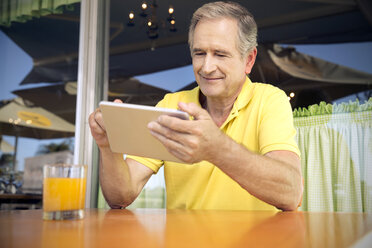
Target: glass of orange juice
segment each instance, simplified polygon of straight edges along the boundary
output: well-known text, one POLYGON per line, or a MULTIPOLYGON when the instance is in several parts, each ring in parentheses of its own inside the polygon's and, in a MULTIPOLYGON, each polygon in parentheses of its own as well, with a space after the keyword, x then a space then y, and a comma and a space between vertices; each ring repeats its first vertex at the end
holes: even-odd
POLYGON ((43 166, 43 219, 48 220, 67 220, 82 219, 84 216, 85 192, 86 186, 87 165, 57 164, 48 164, 43 166))

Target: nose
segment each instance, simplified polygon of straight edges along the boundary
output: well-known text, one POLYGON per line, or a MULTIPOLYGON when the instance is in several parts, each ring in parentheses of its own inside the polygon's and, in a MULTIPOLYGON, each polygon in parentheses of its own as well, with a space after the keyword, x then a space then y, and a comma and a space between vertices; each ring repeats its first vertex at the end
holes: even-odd
POLYGON ((212 56, 208 54, 207 54, 204 59, 203 61, 202 68, 202 73, 205 74, 210 74, 214 72, 217 68, 216 62, 212 56))

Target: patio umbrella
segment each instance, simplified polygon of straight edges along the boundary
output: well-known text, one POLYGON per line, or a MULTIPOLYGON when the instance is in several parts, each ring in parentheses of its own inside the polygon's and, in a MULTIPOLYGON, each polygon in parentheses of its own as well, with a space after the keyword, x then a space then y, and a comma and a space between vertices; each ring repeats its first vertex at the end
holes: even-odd
MULTIPOLYGON (((31 88, 22 90, 13 91, 13 93, 47 110, 72 123, 75 123, 76 99, 77 86, 76 82, 69 82, 65 84, 55 84, 48 86, 31 88)), ((119 78, 110 80, 108 95, 108 100, 112 101, 117 98, 121 99, 123 102, 136 104, 149 105, 154 105, 163 98, 164 94, 169 93, 167 90, 148 85, 134 78, 119 78)))
MULTIPOLYGON (((258 54, 255 64, 249 77, 254 82, 261 82, 274 85, 282 89, 288 94, 293 91, 296 96, 291 103, 293 108, 302 107, 322 101, 330 102, 342 97, 359 92, 371 89, 372 83, 372 74, 366 73, 343 66, 301 53, 297 52, 293 47, 283 47, 274 43, 273 45, 260 45, 258 48, 258 54), (314 102, 305 101, 304 96, 308 94, 313 94, 310 100, 314 102), (301 99, 300 95, 304 98, 301 99)), ((196 81, 179 90, 191 89, 196 86, 196 81)))
POLYGON ((14 151, 14 147, 3 139, 2 138, 1 136, 0 139, 0 151, 4 153, 13 153, 14 151))
POLYGON ((48 139, 66 137, 74 136, 75 126, 52 113, 40 107, 33 107, 31 103, 20 98, 16 98, 6 102, 0 109, 0 134, 4 135, 8 135, 40 139, 48 139))
POLYGON ((18 141, 18 137, 24 137, 40 139, 47 139, 69 137, 74 136, 75 126, 52 113, 40 107, 34 107, 32 103, 20 98, 16 98, 9 101, 3 101, 0 110, 0 135, 8 135, 15 136, 14 161, 13 166, 15 165, 18 141))
MULTIPOLYGON (((284 47, 277 45, 266 45, 259 47, 259 54, 251 75, 252 80, 272 84, 277 86, 289 94, 291 92, 296 93, 297 97, 291 101, 293 107, 303 107, 308 104, 301 99, 300 94, 305 99, 305 95, 312 94, 314 101, 317 94, 322 95, 322 101, 331 102, 339 98, 363 91, 371 90, 372 82, 372 74, 363 72, 344 66, 320 59, 312 56, 297 52, 293 47, 284 47)), ((309 104, 320 103, 318 102, 313 102, 309 104)))

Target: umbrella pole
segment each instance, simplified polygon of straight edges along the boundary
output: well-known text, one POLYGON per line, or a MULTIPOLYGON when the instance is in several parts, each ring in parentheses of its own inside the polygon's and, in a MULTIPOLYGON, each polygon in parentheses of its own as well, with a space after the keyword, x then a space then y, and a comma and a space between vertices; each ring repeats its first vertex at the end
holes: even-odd
POLYGON ((16 167, 16 159, 17 155, 18 139, 18 133, 17 131, 15 138, 15 145, 14 149, 13 162, 13 168, 12 168, 15 173, 16 167))

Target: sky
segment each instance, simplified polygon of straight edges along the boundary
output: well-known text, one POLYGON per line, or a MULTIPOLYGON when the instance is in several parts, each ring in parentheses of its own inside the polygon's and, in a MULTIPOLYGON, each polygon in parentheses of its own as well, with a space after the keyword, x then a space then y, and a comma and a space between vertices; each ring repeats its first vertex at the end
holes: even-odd
MULTIPOLYGON (((34 84, 23 86, 19 85, 22 80, 32 68, 32 58, 10 40, 4 33, 0 31, 0 100, 16 98, 12 91, 21 89, 44 86, 49 84, 34 84)), ((362 71, 367 72, 372 74, 372 42, 364 43, 339 44, 329 45, 308 45, 294 46, 298 51, 336 63, 362 71)), ((186 66, 184 67, 137 77, 142 82, 172 91, 175 91, 194 81, 194 75, 192 70, 192 66, 186 66)), ((25 158, 34 156, 39 145, 62 141, 61 139, 53 140, 45 140, 39 141, 35 139, 24 138, 20 138, 18 142, 18 150, 17 159, 19 163, 19 170, 23 170, 23 164, 25 158)), ((10 144, 14 145, 15 138, 10 136, 4 136, 4 139, 10 144)))

